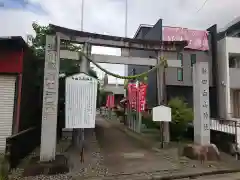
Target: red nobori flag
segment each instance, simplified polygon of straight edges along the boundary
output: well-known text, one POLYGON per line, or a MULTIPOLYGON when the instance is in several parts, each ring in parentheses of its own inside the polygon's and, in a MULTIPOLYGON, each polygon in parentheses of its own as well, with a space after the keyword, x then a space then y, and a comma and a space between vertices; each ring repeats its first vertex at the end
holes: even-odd
POLYGON ((138 101, 138 111, 140 112, 145 111, 146 105, 146 96, 147 88, 147 84, 142 83, 141 82, 139 86, 138 101))
POLYGON ((128 99, 130 107, 130 108, 135 109, 136 109, 136 93, 137 89, 136 88, 136 84, 134 83, 129 83, 128 86, 128 99))
POLYGON ((108 95, 107 98, 106 107, 109 108, 113 108, 115 104, 114 99, 114 95, 108 95))
POLYGON ((147 85, 143 83, 140 83, 137 87, 135 83, 130 83, 132 84, 128 84, 128 99, 130 107, 138 112, 140 112, 145 111, 146 103, 146 97, 147 85))

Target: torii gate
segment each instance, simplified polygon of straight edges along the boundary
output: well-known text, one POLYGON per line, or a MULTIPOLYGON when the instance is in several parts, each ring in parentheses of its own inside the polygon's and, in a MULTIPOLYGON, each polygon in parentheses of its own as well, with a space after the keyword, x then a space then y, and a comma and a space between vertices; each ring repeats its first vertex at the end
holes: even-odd
MULTIPOLYGON (((89 54, 94 61, 100 63, 127 64, 132 64, 150 66, 154 66, 159 63, 159 58, 151 58, 129 57, 129 53, 131 49, 154 51, 157 53, 158 57, 163 56, 165 51, 176 52, 176 59, 168 60, 168 67, 180 67, 181 63, 177 58, 177 52, 182 51, 187 44, 187 41, 162 41, 144 40, 134 39, 112 36, 91 33, 73 30, 53 25, 50 26, 54 33, 46 36, 45 61, 44 81, 43 100, 42 123, 41 148, 40 157, 40 161, 49 161, 55 159, 56 138, 57 120, 58 88, 60 58, 65 59, 80 60, 79 54, 80 53, 66 50, 61 50, 60 43, 62 41, 66 41, 85 45, 83 47, 85 53, 89 54), (91 55, 91 45, 121 48, 122 56, 116 56, 93 54, 91 55)), ((158 90, 158 100, 159 105, 163 98, 163 84, 161 78, 163 78, 163 72, 158 68, 157 72, 158 90)), ((89 68, 91 63, 84 58, 81 66, 89 68)))

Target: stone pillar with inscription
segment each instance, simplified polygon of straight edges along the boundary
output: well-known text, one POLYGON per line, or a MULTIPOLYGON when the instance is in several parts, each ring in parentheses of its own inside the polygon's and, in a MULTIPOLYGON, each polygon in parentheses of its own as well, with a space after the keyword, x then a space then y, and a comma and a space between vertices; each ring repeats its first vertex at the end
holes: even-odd
POLYGON ((50 161, 55 159, 56 147, 56 141, 57 123, 57 119, 58 93, 59 71, 59 66, 60 62, 59 57, 60 39, 55 36, 46 35, 45 57, 44 80, 43 98, 42 117, 41 143, 40 152, 40 161, 50 161))
POLYGON ((193 67, 193 85, 194 115, 194 141, 196 144, 205 145, 210 143, 210 126, 209 97, 209 75, 208 62, 196 62, 193 67))

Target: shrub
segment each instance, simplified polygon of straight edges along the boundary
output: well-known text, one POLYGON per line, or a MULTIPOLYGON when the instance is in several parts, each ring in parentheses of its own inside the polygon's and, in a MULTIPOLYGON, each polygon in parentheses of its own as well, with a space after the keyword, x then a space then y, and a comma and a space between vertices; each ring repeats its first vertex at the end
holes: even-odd
POLYGON ((152 119, 152 114, 150 114, 147 112, 142 112, 142 124, 143 124, 149 129, 160 129, 159 123, 158 122, 154 122, 152 119))
POLYGON ((113 108, 113 112, 115 112, 117 117, 119 118, 120 117, 124 117, 125 114, 124 109, 124 108, 119 107, 121 106, 117 106, 113 108))
POLYGON ((185 103, 183 98, 176 97, 176 98, 171 99, 168 104, 168 105, 172 110, 172 121, 170 124, 170 128, 171 136, 172 140, 181 140, 184 136, 185 132, 186 133, 188 125, 192 120, 193 122, 193 112, 192 108, 189 108, 187 103, 186 102, 185 103))
POLYGON ((9 168, 9 164, 7 160, 4 156, 5 155, 0 155, 0 180, 8 180, 8 174, 9 168))

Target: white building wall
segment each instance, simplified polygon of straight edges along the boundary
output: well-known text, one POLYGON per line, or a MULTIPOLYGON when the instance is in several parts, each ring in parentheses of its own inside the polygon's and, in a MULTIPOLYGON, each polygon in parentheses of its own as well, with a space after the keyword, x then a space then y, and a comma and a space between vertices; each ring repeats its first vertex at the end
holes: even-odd
POLYGON ((229 57, 229 54, 236 54, 234 53, 239 54, 240 52, 240 38, 234 37, 228 37, 224 38, 226 39, 226 56, 227 60, 226 58, 227 65, 226 67, 228 75, 227 77, 228 85, 228 89, 227 93, 228 101, 227 103, 228 107, 229 118, 232 118, 233 108, 232 110, 231 106, 232 108, 231 103, 232 105, 231 100, 231 86, 230 82, 231 84, 230 78, 234 79, 233 80, 237 77, 232 77, 230 76, 229 59, 228 61, 229 57))
POLYGON ((226 40, 226 48, 228 53, 240 53, 240 38, 234 37, 227 37, 225 38, 226 40))
POLYGON ((232 37, 225 37, 225 38, 219 41, 218 44, 218 69, 219 75, 218 73, 219 78, 218 87, 219 91, 218 96, 219 102, 218 106, 220 117, 221 118, 228 119, 232 119, 232 115, 231 96, 230 74, 229 63, 229 54, 233 53, 240 53, 240 38, 232 37))
POLYGON ((104 86, 103 89, 108 92, 113 92, 113 94, 124 94, 124 86, 123 85, 119 85, 117 86, 113 84, 108 84, 104 86))

